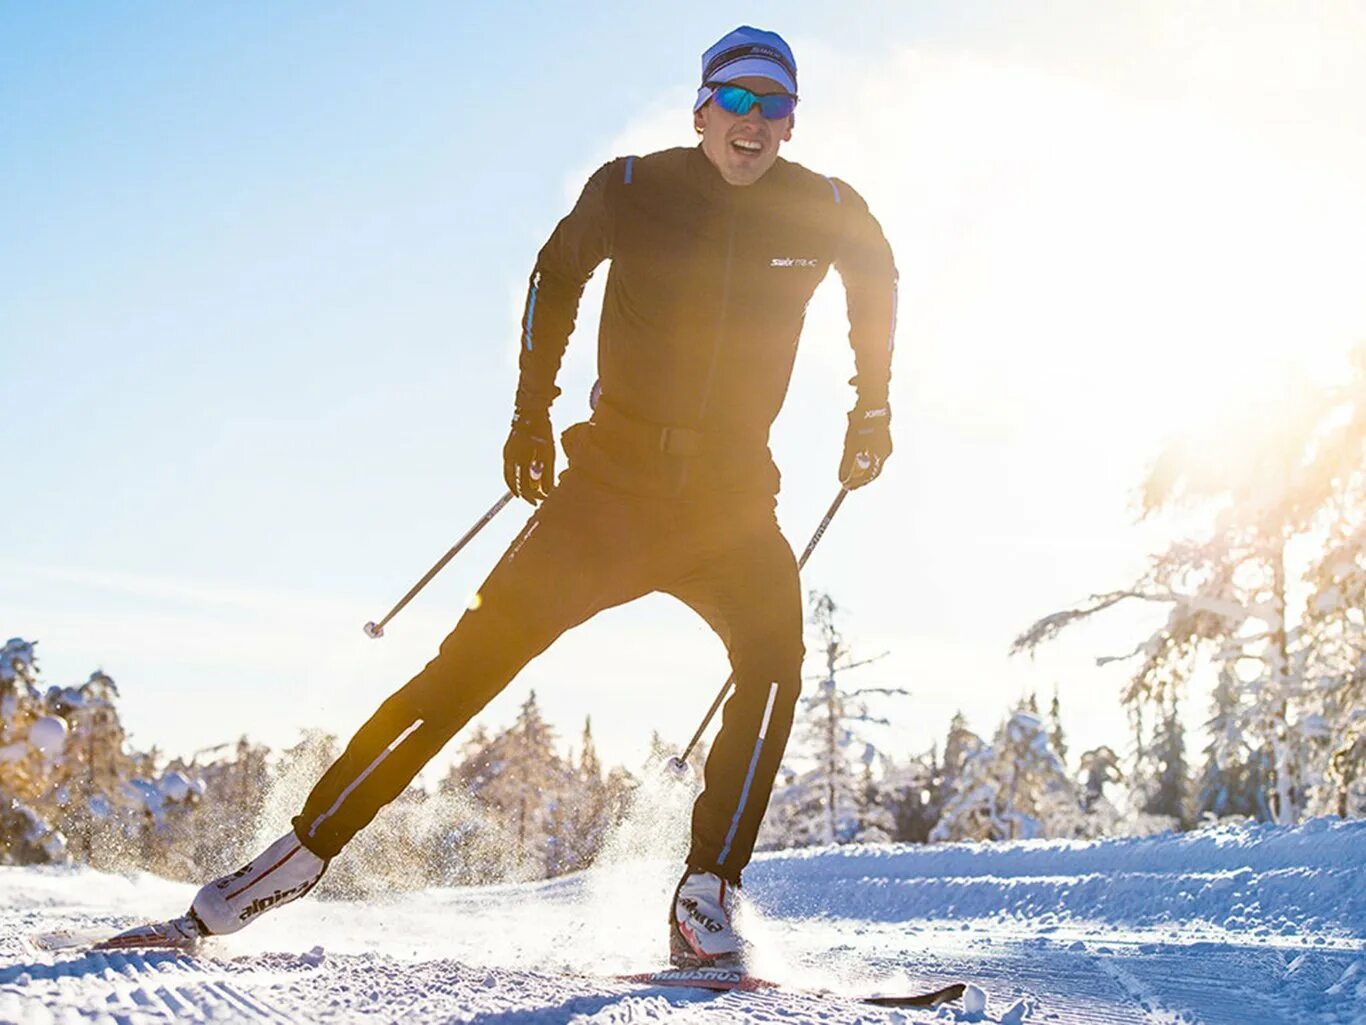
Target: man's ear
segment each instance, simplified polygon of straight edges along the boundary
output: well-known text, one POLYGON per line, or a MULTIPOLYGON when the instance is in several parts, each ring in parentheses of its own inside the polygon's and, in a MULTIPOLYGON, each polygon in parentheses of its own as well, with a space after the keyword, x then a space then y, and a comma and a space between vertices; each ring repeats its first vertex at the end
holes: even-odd
POLYGON ((694 128, 696 133, 700 135, 704 132, 705 126, 705 117, 704 113, 707 109, 705 105, 694 112, 694 128))
POLYGON ((787 142, 791 141, 793 129, 795 125, 795 113, 789 115, 785 129, 781 137, 782 142, 787 142))

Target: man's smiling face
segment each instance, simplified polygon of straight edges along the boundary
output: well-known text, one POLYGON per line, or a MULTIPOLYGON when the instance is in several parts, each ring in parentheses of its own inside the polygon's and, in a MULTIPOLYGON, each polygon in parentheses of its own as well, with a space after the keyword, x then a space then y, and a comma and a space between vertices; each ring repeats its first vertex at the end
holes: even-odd
MULTIPOLYGON (((792 139, 793 116, 774 121, 764 119, 757 104, 743 117, 729 113, 712 100, 694 113, 695 128, 701 133, 703 151, 728 183, 734 185, 748 185, 758 180, 776 161, 781 143, 792 139)), ((761 95, 783 91, 776 83, 764 77, 750 76, 730 82, 761 95)))

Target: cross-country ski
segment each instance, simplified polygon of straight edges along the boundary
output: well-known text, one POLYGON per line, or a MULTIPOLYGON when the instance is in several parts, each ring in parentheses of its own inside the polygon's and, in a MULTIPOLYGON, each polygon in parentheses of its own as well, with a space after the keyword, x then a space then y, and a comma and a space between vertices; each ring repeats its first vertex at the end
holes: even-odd
MULTIPOLYGON (((717 992, 751 992, 788 989, 816 996, 827 995, 815 990, 801 990, 739 971, 713 968, 685 969, 673 969, 631 974, 614 977, 620 981, 667 988, 702 989, 717 992)), ((887 994, 854 997, 858 1002, 882 1007, 933 1006, 960 998, 966 989, 964 983, 952 983, 938 988, 918 993, 897 995, 887 994)))

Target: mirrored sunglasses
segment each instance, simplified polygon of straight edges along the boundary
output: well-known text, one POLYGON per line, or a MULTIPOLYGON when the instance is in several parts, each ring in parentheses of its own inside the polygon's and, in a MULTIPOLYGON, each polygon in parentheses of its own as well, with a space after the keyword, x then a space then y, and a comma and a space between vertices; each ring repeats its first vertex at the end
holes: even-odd
POLYGON ((713 90, 713 99, 721 108, 734 115, 744 117, 757 104, 763 117, 769 120, 778 120, 786 118, 794 112, 798 97, 784 92, 767 94, 758 94, 748 89, 732 84, 707 83, 713 90))

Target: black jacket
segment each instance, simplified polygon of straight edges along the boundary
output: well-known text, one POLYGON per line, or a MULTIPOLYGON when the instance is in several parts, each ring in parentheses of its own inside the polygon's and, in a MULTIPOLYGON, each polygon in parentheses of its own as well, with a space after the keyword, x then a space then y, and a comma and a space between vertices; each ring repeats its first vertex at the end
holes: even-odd
POLYGON ((522 411, 545 411, 558 393, 555 381, 585 283, 602 260, 611 259, 600 326, 598 366, 602 403, 619 417, 650 425, 686 428, 734 446, 765 448, 768 432, 786 393, 808 300, 833 263, 846 287, 859 404, 880 405, 886 401, 896 312, 896 271, 889 245, 865 202, 850 186, 780 158, 757 182, 747 186, 729 186, 698 146, 616 159, 593 174, 573 210, 560 222, 537 257, 524 310, 517 406, 522 411))

